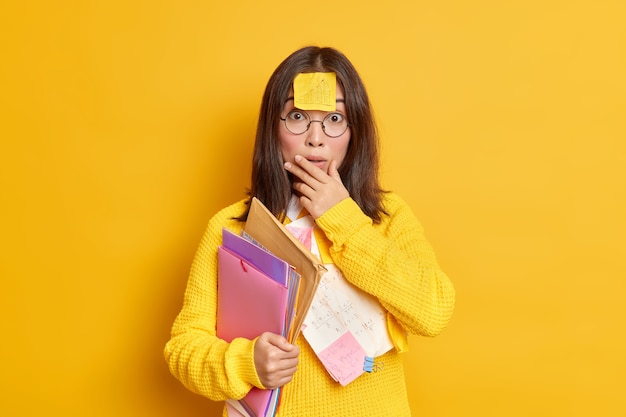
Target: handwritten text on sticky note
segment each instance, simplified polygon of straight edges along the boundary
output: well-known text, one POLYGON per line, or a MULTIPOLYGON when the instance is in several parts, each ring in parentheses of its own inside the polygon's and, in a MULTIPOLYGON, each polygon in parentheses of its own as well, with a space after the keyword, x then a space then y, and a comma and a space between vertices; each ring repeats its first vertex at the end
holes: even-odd
POLYGON ((319 357, 322 362, 333 377, 344 386, 351 382, 364 372, 363 368, 366 354, 352 333, 348 331, 327 348, 320 352, 319 357))

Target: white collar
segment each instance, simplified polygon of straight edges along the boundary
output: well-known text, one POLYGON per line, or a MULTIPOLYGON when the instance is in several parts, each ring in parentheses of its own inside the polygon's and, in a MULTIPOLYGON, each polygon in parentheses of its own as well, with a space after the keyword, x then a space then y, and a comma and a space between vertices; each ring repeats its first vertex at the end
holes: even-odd
POLYGON ((300 202, 298 197, 296 195, 292 195, 288 206, 285 214, 292 222, 298 219, 299 215, 303 208, 300 202))

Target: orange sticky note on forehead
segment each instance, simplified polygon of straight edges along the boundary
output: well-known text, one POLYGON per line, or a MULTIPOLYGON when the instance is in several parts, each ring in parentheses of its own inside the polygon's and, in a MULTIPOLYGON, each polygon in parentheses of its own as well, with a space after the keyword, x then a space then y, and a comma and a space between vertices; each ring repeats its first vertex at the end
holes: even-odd
POLYGON ((333 72, 316 72, 314 73, 301 73, 296 76, 293 83, 294 95, 294 106, 299 109, 306 110, 336 111, 336 74, 333 72))

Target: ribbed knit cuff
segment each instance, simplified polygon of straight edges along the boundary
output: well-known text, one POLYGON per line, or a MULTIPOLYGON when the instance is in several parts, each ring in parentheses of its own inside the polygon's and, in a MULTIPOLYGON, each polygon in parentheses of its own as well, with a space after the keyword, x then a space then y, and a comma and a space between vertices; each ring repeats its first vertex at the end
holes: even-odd
POLYGON ((254 345, 256 342, 256 338, 252 341, 244 338, 235 338, 231 343, 226 356, 226 371, 229 377, 238 378, 249 384, 259 388, 265 388, 262 384, 256 371, 256 368, 254 362, 254 345))

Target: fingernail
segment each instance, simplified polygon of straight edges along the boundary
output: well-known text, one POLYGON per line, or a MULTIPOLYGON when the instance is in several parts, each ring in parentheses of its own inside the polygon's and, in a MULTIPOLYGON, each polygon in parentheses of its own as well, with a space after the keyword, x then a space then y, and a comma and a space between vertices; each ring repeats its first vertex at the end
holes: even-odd
POLYGON ((290 162, 286 162, 285 161, 284 166, 286 169, 290 169, 292 165, 291 164, 290 162))
POLYGON ((302 158, 300 155, 296 155, 294 158, 296 162, 300 162, 300 161, 302 158))

